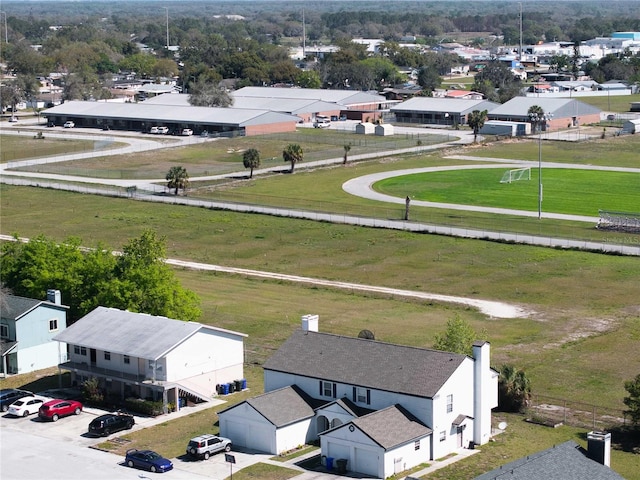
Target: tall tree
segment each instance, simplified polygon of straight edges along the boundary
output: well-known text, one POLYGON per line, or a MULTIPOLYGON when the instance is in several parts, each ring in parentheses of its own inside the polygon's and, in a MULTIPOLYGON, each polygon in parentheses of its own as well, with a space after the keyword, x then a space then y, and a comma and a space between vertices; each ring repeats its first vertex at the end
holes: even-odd
POLYGON ((640 425, 640 373, 633 380, 624 382, 624 387, 629 395, 623 399, 623 403, 629 408, 624 413, 629 416, 633 425, 638 426, 640 425))
POLYGON ((225 108, 233 105, 233 99, 224 87, 212 82, 208 82, 201 77, 199 77, 197 81, 193 84, 191 86, 189 98, 189 102, 192 106, 215 107, 220 107, 225 108))
POLYGON ((488 111, 486 110, 481 111, 477 110, 473 110, 468 117, 467 123, 472 129, 474 133, 474 144, 477 140, 477 136, 480 130, 484 125, 487 119, 488 111))
POLYGON ((532 132, 534 134, 540 131, 542 126, 546 120, 545 121, 544 115, 545 113, 541 106, 533 105, 528 109, 527 113, 533 127, 532 132))
POLYGON ((501 411, 510 412, 520 412, 527 406, 531 396, 531 386, 530 381, 523 370, 516 369, 513 365, 506 364, 501 367, 500 372, 498 390, 498 405, 501 411))
POLYGON ((250 169, 250 178, 252 178, 254 169, 259 167, 261 162, 260 155, 258 150, 254 148, 250 148, 243 153, 243 163, 244 167, 250 169))
POLYGON ((185 168, 181 166, 173 166, 169 171, 166 176, 167 183, 167 187, 171 189, 175 189, 175 195, 178 195, 179 189, 185 190, 189 184, 189 176, 185 168))
POLYGON ((486 332, 482 332, 479 338, 469 323, 456 314, 455 316, 447 321, 447 326, 446 331, 442 334, 436 334, 433 348, 437 350, 469 355, 472 355, 472 350, 473 342, 486 336, 486 332))
POLYGON ((198 297, 192 292, 184 289, 179 283, 170 267, 165 263, 166 257, 165 238, 158 238, 152 231, 145 231, 140 238, 134 238, 124 247, 122 255, 112 256, 113 249, 102 245, 88 251, 82 247, 79 238, 70 238, 59 244, 45 236, 38 236, 25 243, 18 241, 4 242, 0 248, 0 272, 3 284, 17 295, 32 298, 46 298, 47 289, 54 288, 60 290, 64 304, 70 306, 68 318, 70 324, 98 306, 103 306, 124 309, 185 320, 196 320, 200 314, 198 297))
POLYGON ((348 158, 348 154, 351 149, 351 144, 346 144, 342 147, 344 148, 343 165, 347 163, 348 158))
POLYGON ((289 162, 291 165, 290 173, 294 173, 295 164, 303 161, 304 153, 302 147, 298 144, 288 144, 283 151, 283 158, 285 162, 289 162))

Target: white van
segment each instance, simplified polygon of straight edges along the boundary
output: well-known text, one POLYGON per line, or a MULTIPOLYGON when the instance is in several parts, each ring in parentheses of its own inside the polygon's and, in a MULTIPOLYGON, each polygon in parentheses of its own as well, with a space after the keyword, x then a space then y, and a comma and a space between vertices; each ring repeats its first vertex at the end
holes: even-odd
POLYGON ((314 125, 313 123, 314 128, 327 128, 331 126, 330 118, 326 116, 320 115, 316 115, 315 118, 314 125))

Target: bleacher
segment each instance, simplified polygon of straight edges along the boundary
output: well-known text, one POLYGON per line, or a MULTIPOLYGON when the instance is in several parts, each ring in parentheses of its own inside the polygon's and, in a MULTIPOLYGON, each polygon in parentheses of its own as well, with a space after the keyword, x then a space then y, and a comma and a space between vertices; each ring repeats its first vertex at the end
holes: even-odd
POLYGON ((624 232, 640 233, 640 213, 622 212, 599 210, 599 215, 600 217, 596 228, 603 230, 610 230, 624 232))

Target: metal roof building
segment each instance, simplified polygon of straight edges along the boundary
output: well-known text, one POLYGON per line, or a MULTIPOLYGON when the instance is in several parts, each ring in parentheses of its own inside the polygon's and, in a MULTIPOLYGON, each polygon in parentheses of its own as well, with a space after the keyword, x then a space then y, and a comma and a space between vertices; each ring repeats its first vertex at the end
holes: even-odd
MULTIPOLYGON (((179 133, 183 128, 190 128, 196 133, 206 132, 222 135, 238 135, 243 136, 294 131, 300 118, 293 115, 262 109, 225 108, 160 105, 145 102, 135 103, 111 103, 76 101, 70 101, 41 112, 47 118, 50 125, 61 125, 67 121, 74 121, 77 127, 89 127, 148 132, 152 126, 167 126, 171 131, 179 133)), ((177 95, 166 95, 171 98, 177 95)))

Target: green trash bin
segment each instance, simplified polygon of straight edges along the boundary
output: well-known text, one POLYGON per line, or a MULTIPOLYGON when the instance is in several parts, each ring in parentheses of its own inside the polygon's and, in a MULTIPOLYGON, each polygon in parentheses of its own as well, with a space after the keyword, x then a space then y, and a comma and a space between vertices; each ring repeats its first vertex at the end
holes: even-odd
POLYGON ((336 462, 336 467, 337 473, 346 473, 347 471, 347 464, 348 460, 346 459, 337 459, 336 462))

